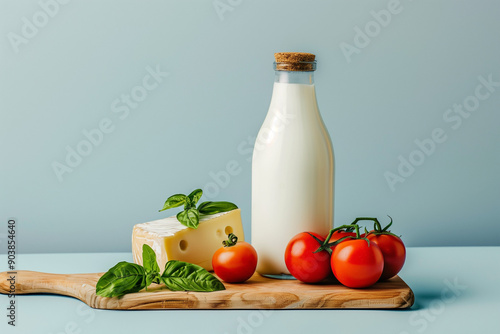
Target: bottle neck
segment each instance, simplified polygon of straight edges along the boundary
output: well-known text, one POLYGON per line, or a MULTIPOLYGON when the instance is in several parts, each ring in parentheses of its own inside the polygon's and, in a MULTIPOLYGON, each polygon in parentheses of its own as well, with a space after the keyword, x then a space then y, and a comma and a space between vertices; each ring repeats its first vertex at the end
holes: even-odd
POLYGON ((303 84, 308 85, 314 85, 314 71, 289 71, 275 70, 275 83, 303 84))

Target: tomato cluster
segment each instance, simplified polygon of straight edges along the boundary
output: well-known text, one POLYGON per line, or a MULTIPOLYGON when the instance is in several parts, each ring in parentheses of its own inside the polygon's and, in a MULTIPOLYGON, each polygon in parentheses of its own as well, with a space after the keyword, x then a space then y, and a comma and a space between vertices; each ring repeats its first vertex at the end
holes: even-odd
POLYGON ((290 273, 299 280, 306 283, 317 283, 328 277, 332 272, 339 282, 350 288, 362 288, 371 286, 378 281, 388 279, 396 275, 404 265, 406 254, 405 246, 400 238, 387 229, 392 225, 392 220, 383 230, 377 218, 358 218, 350 225, 344 225, 330 231, 329 235, 324 238, 316 233, 308 232, 301 233, 292 238, 288 244, 285 253, 285 262, 290 273), (374 229, 369 232, 365 229, 365 233, 360 234, 357 222, 363 220, 374 220, 374 229))

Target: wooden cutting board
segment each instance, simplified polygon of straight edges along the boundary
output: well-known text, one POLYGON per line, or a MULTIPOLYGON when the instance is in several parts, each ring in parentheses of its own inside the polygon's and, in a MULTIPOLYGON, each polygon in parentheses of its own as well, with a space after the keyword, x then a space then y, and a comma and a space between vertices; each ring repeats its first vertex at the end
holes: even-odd
MULTIPOLYGON (((398 276, 384 282, 380 282, 369 288, 363 289, 351 289, 333 281, 326 284, 309 285, 295 280, 277 280, 263 277, 257 274, 245 283, 237 284, 224 283, 227 290, 212 292, 176 292, 170 291, 159 285, 148 290, 126 295, 120 298, 108 298, 97 296, 95 292, 95 286, 102 273, 78 274, 55 274, 26 271, 17 271, 15 289, 15 294, 27 294, 44 293, 64 295, 79 299, 91 307, 101 309, 120 309, 125 310, 148 309, 384 309, 407 308, 412 307, 414 300, 413 290, 398 276)), ((9 294, 10 286, 7 280, 12 274, 3 271, 0 275, 0 293, 9 294)))

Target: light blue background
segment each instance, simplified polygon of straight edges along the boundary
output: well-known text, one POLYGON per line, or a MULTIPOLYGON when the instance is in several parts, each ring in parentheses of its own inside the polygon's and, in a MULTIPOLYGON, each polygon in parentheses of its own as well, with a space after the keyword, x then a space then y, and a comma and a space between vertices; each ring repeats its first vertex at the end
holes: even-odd
POLYGON ((340 47, 342 42, 354 45, 355 29, 375 20, 370 12, 387 8, 389 1, 234 1, 231 10, 218 15, 211 1, 72 1, 64 6, 16 53, 9 40, 9 33, 21 34, 24 16, 30 20, 41 8, 36 1, 0 1, 0 153, 0 222, 1 252, 5 252, 5 234, 8 217, 17 218, 19 252, 75 252, 130 251, 132 225, 167 216, 157 211, 169 195, 194 189, 214 181, 210 174, 223 171, 229 161, 237 161, 241 169, 212 199, 233 201, 241 207, 246 234, 250 237, 250 148, 269 107, 273 81, 273 52, 300 51, 316 53, 318 62, 316 81, 319 106, 333 141, 336 160, 336 181, 335 224, 347 223, 358 216, 376 216, 383 219, 389 213, 395 220, 394 230, 409 246, 450 245, 500 245, 500 130, 500 86, 455 130, 442 119, 445 111, 474 93, 480 75, 500 82, 500 3, 496 1, 401 1, 401 11, 348 62, 340 47), (383 174, 387 171, 396 172, 400 155, 406 158, 417 148, 413 141, 429 137, 434 128, 442 128, 448 137, 411 175, 392 192, 383 174), (97 128, 102 119, 109 118, 115 127, 81 164, 59 182, 50 164, 64 161, 68 144, 74 149, 85 138, 81 131, 97 128), (111 103, 141 84, 149 66, 171 73, 124 120, 112 111, 111 103))

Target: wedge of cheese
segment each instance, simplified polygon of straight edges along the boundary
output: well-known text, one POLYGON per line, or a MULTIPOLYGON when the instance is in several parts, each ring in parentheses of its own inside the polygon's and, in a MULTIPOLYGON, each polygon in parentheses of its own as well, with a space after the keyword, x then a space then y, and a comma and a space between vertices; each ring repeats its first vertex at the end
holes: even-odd
POLYGON ((212 215, 201 216, 199 225, 197 229, 192 229, 185 226, 180 223, 175 216, 140 224, 135 225, 133 229, 132 240, 132 244, 133 258, 135 263, 142 265, 142 250, 143 244, 147 244, 153 249, 156 254, 161 273, 165 267, 166 262, 170 260, 179 260, 199 265, 208 270, 213 270, 212 265, 212 257, 216 250, 223 246, 222 241, 227 240, 228 234, 233 233, 237 236, 239 240, 244 241, 244 234, 241 219, 240 209, 236 209, 231 211, 212 215))

